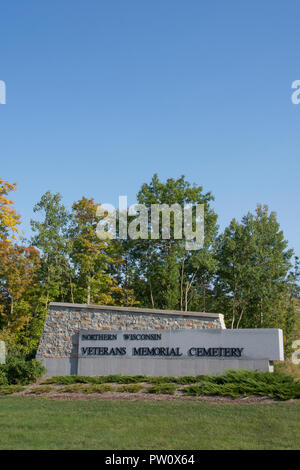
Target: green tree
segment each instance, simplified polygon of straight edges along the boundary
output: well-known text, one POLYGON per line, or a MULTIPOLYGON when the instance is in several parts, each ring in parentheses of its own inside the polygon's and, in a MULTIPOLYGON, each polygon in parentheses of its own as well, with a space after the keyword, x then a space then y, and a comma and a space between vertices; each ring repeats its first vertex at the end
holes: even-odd
POLYGON ((20 222, 20 216, 17 214, 12 201, 7 196, 9 192, 16 190, 16 183, 12 184, 6 182, 0 179, 0 337, 9 344, 10 350, 17 345, 27 352, 32 351, 37 344, 41 330, 42 322, 38 321, 40 313, 38 306, 41 292, 37 277, 40 265, 39 252, 31 246, 25 246, 23 239, 21 245, 17 238, 17 226, 20 222))
POLYGON ((291 259, 294 252, 288 248, 288 242, 285 240, 274 212, 269 213, 268 207, 259 205, 254 215, 250 213, 244 216, 240 224, 234 218, 219 238, 217 251, 218 269, 215 287, 215 292, 219 309, 224 313, 227 326, 234 328, 282 328, 285 333, 285 341, 288 348, 294 315, 293 300, 295 285, 294 279, 291 275, 291 259))
POLYGON ((0 300, 2 307, 0 319, 0 325, 2 328, 2 337, 11 342, 15 342, 20 338, 32 319, 32 315, 34 306, 31 302, 32 299, 29 293, 33 288, 37 288, 37 274, 39 263, 39 252, 32 247, 19 246, 3 240, 0 244, 0 256, 1 260, 0 271, 0 300))
POLYGON ((42 214, 42 220, 31 220, 31 225, 32 229, 35 234, 31 240, 31 244, 39 249, 41 253, 41 260, 39 278, 42 287, 43 297, 43 302, 46 310, 50 301, 73 301, 73 279, 74 275, 70 260, 70 255, 72 247, 68 235, 70 216, 61 201, 61 197, 60 193, 52 194, 48 190, 42 197, 39 203, 34 206, 34 212, 38 214, 42 214))
POLYGON ((159 239, 150 239, 150 220, 148 230, 149 239, 121 241, 125 260, 123 276, 123 280, 133 287, 136 297, 144 307, 187 310, 191 308, 202 309, 209 308, 209 302, 205 300, 208 296, 212 275, 216 268, 216 263, 214 259, 214 243, 217 233, 217 217, 210 205, 213 198, 210 192, 204 194, 202 186, 192 185, 182 176, 177 179, 169 178, 165 183, 160 181, 156 173, 149 184, 143 184, 137 195, 137 202, 145 206, 150 214, 152 204, 165 204, 169 206, 177 203, 182 209, 184 205, 204 204, 205 229, 204 246, 199 250, 186 250, 186 238, 184 232, 182 239, 175 239, 174 234, 174 215, 171 213, 170 224, 171 231, 169 239, 162 239, 162 230, 160 225, 159 239))
POLYGON ((72 247, 71 258, 74 266, 76 281, 74 293, 75 301, 80 303, 114 305, 116 304, 123 305, 126 294, 119 285, 117 278, 114 274, 118 271, 118 267, 123 261, 117 250, 117 245, 109 240, 102 240, 97 237, 96 230, 98 222, 97 211, 97 205, 93 200, 84 197, 72 205, 72 223, 69 232, 69 236, 72 242, 72 247))

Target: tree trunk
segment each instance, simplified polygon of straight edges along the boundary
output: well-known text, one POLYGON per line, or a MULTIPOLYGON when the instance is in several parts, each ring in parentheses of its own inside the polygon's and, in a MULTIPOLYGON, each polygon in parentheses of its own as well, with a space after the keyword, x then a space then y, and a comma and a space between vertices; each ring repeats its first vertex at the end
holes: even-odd
POLYGON ((180 309, 182 312, 183 308, 183 289, 184 273, 184 260, 183 258, 182 265, 181 273, 180 290, 180 309))
POLYGON ((70 290, 72 303, 74 304, 74 300, 73 289, 71 277, 70 279, 69 277, 70 281, 70 290))
POLYGON ((149 279, 150 293, 150 295, 152 307, 154 310, 154 302, 152 290, 152 286, 151 279, 149 279))
POLYGON ((89 282, 87 289, 87 303, 89 306, 90 302, 90 284, 89 282))
POLYGON ((14 300, 12 295, 11 298, 10 313, 10 317, 8 317, 8 320, 7 325, 9 329, 10 326, 10 319, 12 319, 14 306, 14 300))
POLYGON ((204 276, 202 280, 203 296, 203 310, 205 313, 206 309, 206 290, 205 283, 205 279, 204 276))
POLYGON ((47 294, 45 304, 45 308, 47 311, 48 307, 49 297, 49 293, 47 290, 47 294))
POLYGON ((237 329, 239 329, 239 327, 243 314, 244 310, 243 308, 239 318, 237 325, 237 329))
POLYGON ((199 269, 199 265, 198 267, 194 273, 192 277, 190 282, 187 282, 187 284, 185 294, 185 311, 187 311, 188 307, 188 302, 189 304, 188 297, 188 293, 190 289, 192 286, 193 281, 199 269))

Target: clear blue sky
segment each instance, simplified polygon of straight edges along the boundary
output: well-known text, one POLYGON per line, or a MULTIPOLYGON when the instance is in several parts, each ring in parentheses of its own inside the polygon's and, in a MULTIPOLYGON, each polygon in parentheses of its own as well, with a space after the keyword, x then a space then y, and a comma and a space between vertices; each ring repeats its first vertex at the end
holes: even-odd
POLYGON ((46 190, 61 193, 67 206, 84 195, 101 202, 116 204, 119 195, 128 194, 129 203, 135 202, 135 195, 143 182, 150 180, 155 171, 163 179, 184 174, 190 181, 201 185, 215 195, 214 207, 219 216, 219 223, 223 229, 234 216, 239 219, 249 210, 254 211, 257 203, 268 204, 277 214, 282 229, 291 246, 300 254, 299 224, 299 188, 300 106, 291 103, 291 83, 300 78, 300 1, 180 0, 38 0, 16 0, 0 3, 0 78, 7 84, 7 105, 0 105, 0 178, 18 182, 18 191, 12 196, 21 215, 26 236, 30 235, 30 219, 33 215, 32 208, 46 190))

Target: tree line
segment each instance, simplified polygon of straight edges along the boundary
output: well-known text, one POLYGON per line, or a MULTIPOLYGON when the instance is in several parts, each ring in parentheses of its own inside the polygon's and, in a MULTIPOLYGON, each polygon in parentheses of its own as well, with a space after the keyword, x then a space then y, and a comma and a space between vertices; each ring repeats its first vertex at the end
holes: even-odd
POLYGON ((99 219, 96 214, 98 204, 92 199, 84 197, 73 203, 71 210, 67 210, 59 193, 53 194, 48 190, 33 208, 35 219, 31 220, 32 236, 30 240, 23 239, 18 232, 20 218, 8 194, 16 190, 16 183, 8 183, 0 178, 0 337, 29 353, 34 353, 39 341, 49 303, 53 301, 62 302, 127 306, 188 311, 218 312, 224 314, 227 328, 283 328, 286 351, 289 353, 295 318, 295 299, 298 294, 299 263, 282 232, 274 212, 270 212, 267 206, 258 205, 254 213, 247 213, 240 222, 234 218, 222 233, 219 229, 217 215, 211 206, 215 197, 209 192, 204 192, 202 187, 188 182, 184 176, 175 179, 169 178, 164 182, 155 174, 149 183, 144 183, 137 194, 137 202, 150 210, 151 204, 204 204, 204 246, 199 250, 186 250, 184 237, 180 240, 172 238, 172 216, 171 218, 171 239, 111 239, 102 240, 97 237, 96 230, 99 219))

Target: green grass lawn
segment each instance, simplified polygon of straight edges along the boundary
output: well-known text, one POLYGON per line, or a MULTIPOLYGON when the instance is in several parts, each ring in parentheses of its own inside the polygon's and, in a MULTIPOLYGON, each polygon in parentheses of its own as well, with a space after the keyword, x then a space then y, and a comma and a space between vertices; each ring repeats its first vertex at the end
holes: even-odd
POLYGON ((271 404, 218 404, 203 402, 148 402, 102 401, 98 399, 83 401, 60 401, 43 398, 11 397, 2 397, 0 401, 0 449, 101 449, 112 450, 135 449, 184 449, 300 449, 300 404, 289 402, 275 402, 271 404))

